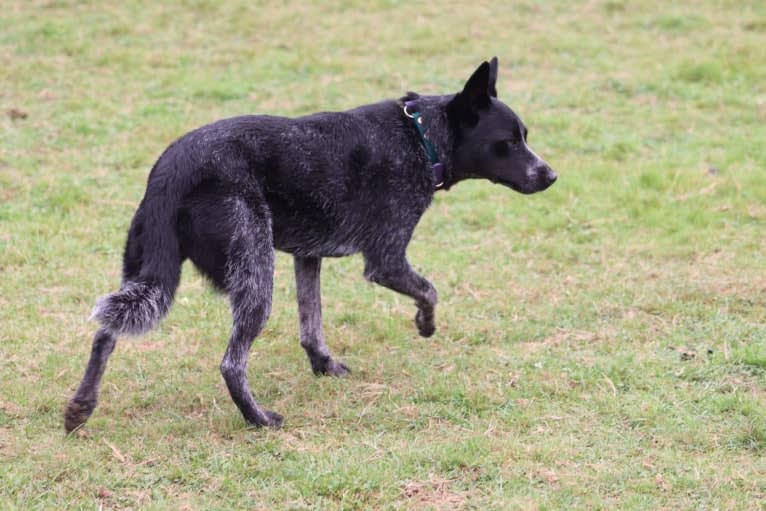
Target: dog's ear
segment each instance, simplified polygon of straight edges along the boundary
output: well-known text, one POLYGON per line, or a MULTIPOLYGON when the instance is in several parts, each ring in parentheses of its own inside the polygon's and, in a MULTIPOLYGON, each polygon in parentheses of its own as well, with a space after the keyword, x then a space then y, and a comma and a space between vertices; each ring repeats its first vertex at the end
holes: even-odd
POLYGON ((472 109, 477 109, 489 106, 491 65, 486 61, 481 64, 467 81, 461 94, 464 99, 472 109))
POLYGON ((497 98, 497 93, 496 84, 498 73, 498 59, 495 55, 489 62, 490 67, 488 92, 491 97, 497 98))
POLYGON ((448 117, 457 124, 472 126, 478 122, 479 118, 478 111, 482 109, 487 108, 490 104, 490 79, 491 67, 489 63, 485 61, 479 66, 466 83, 462 91, 456 94, 447 107, 448 117))

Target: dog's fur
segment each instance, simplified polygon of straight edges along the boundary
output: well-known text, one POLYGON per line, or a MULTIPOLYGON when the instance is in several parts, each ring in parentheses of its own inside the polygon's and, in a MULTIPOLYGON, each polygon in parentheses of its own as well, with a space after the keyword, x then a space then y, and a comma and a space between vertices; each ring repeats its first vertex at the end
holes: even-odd
POLYGON ((153 328, 168 311, 179 282, 181 263, 188 258, 219 289, 229 295, 233 316, 233 330, 220 369, 233 399, 247 421, 256 426, 280 427, 283 417, 256 404, 245 376, 249 348, 270 314, 275 248, 294 255, 300 325, 300 341, 316 374, 342 376, 350 370, 330 355, 322 331, 319 278, 321 258, 363 254, 366 279, 414 298, 417 308, 415 323, 422 337, 434 334, 435 287, 411 268, 405 255, 414 228, 431 201, 438 184, 412 119, 403 112, 402 101, 415 101, 424 121, 427 135, 445 169, 443 190, 469 178, 484 178, 529 194, 545 189, 555 181, 556 173, 526 145, 527 129, 513 111, 496 98, 497 59, 480 64, 460 93, 442 96, 420 96, 411 92, 400 101, 386 101, 339 113, 321 113, 295 119, 266 116, 245 116, 222 120, 190 132, 171 144, 156 162, 149 176, 146 193, 132 220, 125 249, 121 290, 99 300, 92 314, 102 325, 94 337, 91 356, 82 383, 65 410, 65 428, 69 432, 86 422, 96 405, 100 379, 119 335, 139 335, 153 328))

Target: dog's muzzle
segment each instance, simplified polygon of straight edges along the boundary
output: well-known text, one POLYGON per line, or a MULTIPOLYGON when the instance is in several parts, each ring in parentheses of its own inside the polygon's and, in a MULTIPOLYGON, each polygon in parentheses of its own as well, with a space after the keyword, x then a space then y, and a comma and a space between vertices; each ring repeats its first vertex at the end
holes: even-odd
POLYGON ((537 177, 537 189, 540 191, 544 190, 551 186, 557 179, 558 177, 555 171, 554 171, 549 167, 545 166, 539 168, 534 171, 537 177))

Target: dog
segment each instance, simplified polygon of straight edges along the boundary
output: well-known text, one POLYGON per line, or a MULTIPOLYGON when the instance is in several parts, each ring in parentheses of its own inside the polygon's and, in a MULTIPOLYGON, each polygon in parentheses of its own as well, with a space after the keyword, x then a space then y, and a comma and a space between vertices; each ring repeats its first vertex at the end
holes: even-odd
POLYGON ((166 149, 151 170, 144 196, 130 224, 125 248, 120 290, 99 299, 92 316, 100 322, 84 377, 63 413, 67 433, 86 423, 97 403, 100 381, 119 335, 140 335, 155 327, 170 307, 179 281, 182 262, 187 259, 218 289, 229 296, 234 325, 220 370, 233 400, 249 425, 279 428, 284 417, 257 404, 249 388, 246 372, 249 348, 262 329, 271 311, 275 249, 293 254, 300 325, 300 342, 316 375, 345 376, 350 368, 332 356, 324 340, 320 299, 320 259, 362 253, 365 279, 415 299, 415 322, 421 337, 433 335, 437 292, 431 283, 412 269, 405 252, 416 225, 436 194, 466 179, 486 179, 527 195, 547 189, 558 176, 527 144, 527 129, 521 119, 497 97, 498 59, 480 64, 459 93, 425 97, 411 92, 401 98, 363 106, 344 112, 325 112, 292 119, 259 114, 223 119, 185 134, 166 149))

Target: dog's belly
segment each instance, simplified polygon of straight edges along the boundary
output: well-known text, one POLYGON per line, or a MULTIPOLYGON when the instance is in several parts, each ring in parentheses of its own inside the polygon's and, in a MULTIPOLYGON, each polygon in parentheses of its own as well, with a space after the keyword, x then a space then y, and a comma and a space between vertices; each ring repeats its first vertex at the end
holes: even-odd
POLYGON ((273 243, 276 249, 303 257, 343 257, 362 251, 368 239, 380 230, 377 216, 368 214, 370 205, 363 206, 356 201, 325 200, 324 204, 307 195, 292 197, 289 202, 281 197, 267 196, 272 216, 273 243))
POLYGON ((350 244, 343 244, 335 245, 329 244, 326 246, 317 247, 316 254, 317 257, 344 257, 359 252, 359 249, 350 244))
POLYGON ((342 257, 354 254, 361 250, 354 245, 345 243, 338 244, 329 242, 319 244, 315 243, 309 244, 279 243, 275 243, 275 249, 297 256, 304 257, 342 257))
POLYGON ((344 230, 325 225, 294 225, 281 229, 279 225, 274 224, 274 246, 278 250, 302 257, 341 257, 350 255, 360 252, 362 243, 361 237, 352 235, 344 230))

